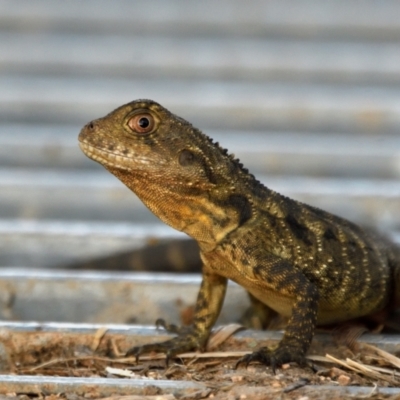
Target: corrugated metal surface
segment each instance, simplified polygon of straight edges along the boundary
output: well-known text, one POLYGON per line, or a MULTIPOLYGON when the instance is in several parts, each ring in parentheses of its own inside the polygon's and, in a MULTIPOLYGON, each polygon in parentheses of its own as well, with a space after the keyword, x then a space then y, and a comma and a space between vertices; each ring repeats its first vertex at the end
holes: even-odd
MULTIPOLYGON (((191 2, 180 0, 137 1, 71 0, 67 2, 16 0, 0 0, 0 266, 35 268, 48 267, 91 255, 146 245, 148 238, 180 237, 178 233, 163 225, 120 183, 99 166, 84 157, 77 145, 77 136, 84 123, 136 98, 152 98, 196 125, 236 154, 265 184, 273 189, 365 224, 384 229, 398 239, 400 228, 400 5, 398 1, 297 0, 249 1, 234 0, 191 2)), ((73 274, 67 277, 53 272, 2 269, 0 283, 4 288, 1 300, 3 318, 13 319, 115 321, 108 318, 124 313, 107 313, 106 296, 118 309, 117 290, 125 282, 124 300, 135 289, 135 280, 124 275, 94 274, 83 278, 73 274), (85 300, 86 307, 77 308, 85 300)), ((150 276, 145 286, 155 283, 150 276)))
POLYGON ((112 176, 82 154, 77 145, 77 134, 84 123, 107 112, 121 104, 136 98, 152 98, 195 123, 241 158, 245 165, 267 185, 275 190, 350 218, 360 223, 384 229, 395 234, 400 226, 400 137, 398 133, 400 114, 400 24, 394 16, 400 9, 400 3, 385 1, 385 12, 372 1, 365 1, 362 10, 346 1, 306 2, 284 1, 254 1, 245 7, 241 1, 189 3, 183 1, 135 2, 72 1, 65 3, 19 1, 0 1, 0 181, 0 265, 37 268, 58 265, 82 257, 146 245, 148 238, 179 237, 178 233, 160 223, 131 192, 112 176))
MULTIPOLYGON (((0 212, 3 264, 38 267, 73 258, 85 248, 93 255, 92 237, 78 234, 76 227, 110 225, 109 242, 104 237, 93 253, 131 246, 116 228, 120 222, 136 228, 144 223, 156 229, 158 222, 128 190, 79 151, 76 138, 82 124, 136 98, 152 98, 196 124, 232 151, 271 188, 366 224, 394 231, 399 229, 400 161, 400 24, 397 17, 400 7, 397 1, 385 1, 384 5, 365 0, 362 6, 344 1, 254 1, 249 4, 238 1, 187 3, 183 1, 72 1, 65 3, 46 1, 4 1, 0 2, 0 212), (47 233, 46 227, 56 221, 75 243, 63 246, 64 234, 55 245, 57 233, 47 233), (35 234, 16 229, 22 225, 35 225, 35 234)), ((134 240, 133 246, 143 245, 144 241, 134 240)))

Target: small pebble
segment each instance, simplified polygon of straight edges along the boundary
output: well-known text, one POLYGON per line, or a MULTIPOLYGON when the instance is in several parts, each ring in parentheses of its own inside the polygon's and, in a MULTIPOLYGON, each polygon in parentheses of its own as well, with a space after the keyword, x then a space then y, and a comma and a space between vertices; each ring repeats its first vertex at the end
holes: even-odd
POLYGON ((334 367, 329 371, 329 376, 332 378, 336 378, 342 375, 344 371, 338 368, 334 367))
POLYGON ((349 385, 349 384, 351 380, 349 376, 345 375, 340 375, 337 380, 340 386, 345 386, 349 385))

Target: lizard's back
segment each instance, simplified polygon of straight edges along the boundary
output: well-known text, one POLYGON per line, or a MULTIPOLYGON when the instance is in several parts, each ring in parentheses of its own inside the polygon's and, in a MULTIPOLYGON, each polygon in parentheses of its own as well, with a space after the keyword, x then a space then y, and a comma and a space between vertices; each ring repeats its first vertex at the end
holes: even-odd
POLYGON ((365 316, 378 319, 382 310, 396 307, 395 293, 400 293, 399 287, 400 251, 390 240, 376 233, 365 230, 349 221, 314 207, 306 205, 276 194, 275 205, 275 212, 271 213, 270 207, 261 205, 264 224, 264 245, 273 253, 289 260, 295 267, 300 269, 319 289, 320 298, 319 307, 318 324, 332 323, 365 316), (271 240, 271 234, 276 237, 271 240))

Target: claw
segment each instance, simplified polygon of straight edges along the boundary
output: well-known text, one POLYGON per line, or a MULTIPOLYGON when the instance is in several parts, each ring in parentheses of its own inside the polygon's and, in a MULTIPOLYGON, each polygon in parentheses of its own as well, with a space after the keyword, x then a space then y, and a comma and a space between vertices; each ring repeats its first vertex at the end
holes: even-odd
POLYGON ((276 359, 272 359, 270 363, 272 365, 270 365, 273 375, 276 375, 276 372, 277 364, 275 360, 276 359))
POLYGON ((271 367, 272 372, 275 374, 277 368, 284 364, 292 361, 297 363, 301 366, 305 364, 305 359, 299 353, 296 348, 279 347, 273 351, 267 348, 262 348, 250 354, 245 355, 237 361, 235 365, 235 370, 240 364, 244 363, 246 368, 251 362, 256 361, 271 367))
POLYGON ((171 359, 171 357, 169 353, 170 352, 166 353, 166 357, 165 362, 166 367, 168 367, 171 359))
MULTIPOLYGON (((244 357, 240 357, 242 358, 238 358, 240 359, 235 363, 234 367, 235 371, 241 363, 244 362, 244 357)), ((247 366, 246 367, 247 369, 247 366)))
POLYGON ((163 319, 160 318, 156 320, 155 324, 157 329, 158 329, 161 327, 165 330, 170 333, 174 333, 179 334, 180 330, 181 330, 177 325, 173 324, 169 324, 163 319))
POLYGON ((164 319, 160 318, 158 318, 155 322, 156 328, 159 329, 161 327, 165 329, 166 329, 166 321, 164 319))
POLYGON ((140 347, 132 347, 125 353, 125 357, 135 357, 135 362, 138 363, 140 354, 140 347))
POLYGON ((243 363, 245 364, 245 368, 247 368, 250 362, 254 360, 253 359, 252 357, 254 353, 250 353, 252 354, 247 354, 239 359, 236 363, 234 367, 234 369, 237 369, 239 365, 243 363))

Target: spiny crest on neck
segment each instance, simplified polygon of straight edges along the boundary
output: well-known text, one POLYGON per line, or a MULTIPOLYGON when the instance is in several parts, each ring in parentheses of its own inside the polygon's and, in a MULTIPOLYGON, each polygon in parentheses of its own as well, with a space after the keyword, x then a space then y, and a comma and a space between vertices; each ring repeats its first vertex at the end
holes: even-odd
POLYGON ((229 152, 229 150, 223 147, 217 142, 209 136, 204 133, 198 129, 192 126, 193 131, 197 134, 200 139, 205 138, 213 148, 214 148, 231 162, 235 168, 235 170, 240 172, 241 175, 248 179, 251 183, 258 187, 264 187, 264 185, 251 173, 249 171, 240 161, 238 157, 237 159, 234 154, 229 152))

